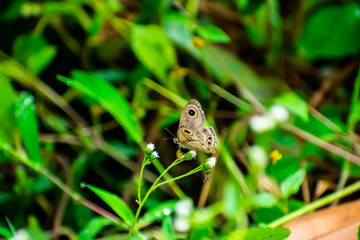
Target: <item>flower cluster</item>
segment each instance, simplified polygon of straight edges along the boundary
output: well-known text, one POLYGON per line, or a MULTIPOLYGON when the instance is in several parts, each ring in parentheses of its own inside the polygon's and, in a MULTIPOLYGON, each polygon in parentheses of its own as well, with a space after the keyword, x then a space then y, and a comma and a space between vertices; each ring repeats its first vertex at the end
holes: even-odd
POLYGON ((157 151, 155 151, 155 147, 154 144, 150 143, 148 144, 147 145, 145 149, 145 155, 147 159, 147 164, 149 164, 154 160, 160 157, 159 156, 159 155, 157 151))

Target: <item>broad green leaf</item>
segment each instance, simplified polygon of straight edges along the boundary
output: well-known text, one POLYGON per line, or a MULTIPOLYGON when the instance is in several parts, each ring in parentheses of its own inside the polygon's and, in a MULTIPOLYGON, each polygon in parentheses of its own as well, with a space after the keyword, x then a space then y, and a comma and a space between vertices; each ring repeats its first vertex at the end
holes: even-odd
POLYGON ((251 196, 243 200, 243 201, 246 206, 257 207, 261 207, 268 208, 273 206, 278 202, 276 198, 270 194, 266 192, 262 192, 251 196))
POLYGON ((163 220, 162 223, 161 230, 162 228, 162 234, 161 239, 171 240, 175 240, 175 234, 172 225, 172 219, 170 215, 165 215, 163 220))
POLYGON ((260 227, 253 227, 251 228, 237 231, 233 232, 230 236, 225 239, 230 240, 283 240, 287 238, 290 234, 291 233, 289 229, 284 228, 280 227, 276 228, 260 227))
POLYGON ((41 73, 43 69, 44 69, 49 65, 56 55, 57 53, 57 49, 55 46, 50 45, 46 46, 45 46, 36 52, 29 56, 27 60, 27 65, 30 70, 34 73, 37 74, 41 73))
POLYGON ((133 221, 134 221, 134 215, 130 208, 127 205, 121 198, 114 194, 88 184, 83 184, 91 190, 97 195, 106 203, 112 208, 114 212, 118 214, 118 216, 124 220, 124 222, 131 226, 133 221))
POLYGON ((221 43, 228 43, 232 40, 230 38, 224 31, 217 27, 213 25, 207 25, 205 26, 200 26, 196 28, 196 31, 200 37, 210 42, 221 43))
POLYGON ((78 237, 79 240, 90 240, 95 238, 96 236, 103 228, 114 224, 113 222, 103 217, 95 217, 91 219, 90 219, 86 226, 82 229, 78 237))
POLYGON ((253 219, 254 219, 256 224, 266 224, 271 222, 285 215, 283 211, 276 205, 273 206, 269 208, 260 208, 253 212, 253 219))
POLYGON ((17 97, 14 88, 12 87, 10 78, 0 73, 0 110, 1 108, 0 115, 0 138, 6 142, 11 145, 14 141, 15 135, 18 130, 17 126, 13 124, 16 121, 14 112, 15 106, 15 102, 17 97))
POLYGON ((164 215, 164 210, 172 213, 173 212, 174 212, 176 204, 179 201, 177 200, 170 200, 158 204, 147 210, 142 218, 140 218, 137 224, 138 227, 141 228, 145 227, 153 223, 158 220, 162 219, 164 215))
POLYGON ((320 58, 338 58, 346 56, 354 56, 359 54, 360 48, 360 13, 359 15, 360 5, 357 1, 349 1, 341 5, 337 4, 325 5, 312 13, 306 20, 304 26, 302 34, 300 38, 299 46, 306 54, 308 56, 313 59, 320 58))
POLYGON ((69 78, 61 76, 58 76, 58 79, 75 88, 84 94, 100 103, 121 125, 130 137, 137 143, 141 145, 143 141, 143 134, 139 125, 139 123, 132 111, 129 104, 125 98, 120 92, 109 83, 103 80, 93 73, 88 73, 77 70, 73 71, 74 79, 69 78))
POLYGON ((38 163, 42 163, 42 159, 40 153, 39 135, 38 128, 38 124, 36 116, 35 111, 34 97, 26 92, 22 92, 16 103, 15 115, 19 129, 20 129, 23 141, 28 154, 31 160, 38 163))
POLYGON ((298 171, 291 175, 281 183, 281 191, 283 195, 283 196, 286 200, 290 195, 298 192, 301 185, 304 179, 306 172, 304 169, 299 169, 298 171))
POLYGON ((144 25, 133 25, 131 32, 131 45, 132 49, 139 60, 157 77, 163 82, 165 82, 167 75, 168 70, 174 67, 177 61, 175 50, 173 45, 171 41, 160 26, 152 25, 142 26, 144 25))
POLYGON ((308 121, 309 117, 309 110, 307 105, 306 102, 294 93, 290 92, 286 92, 274 99, 274 103, 275 102, 280 105, 284 106, 284 107, 295 115, 299 117, 304 121, 308 121))
POLYGON ((12 233, 7 229, 4 227, 0 226, 0 236, 3 236, 9 239, 12 237, 12 233))
POLYGON ((15 58, 21 63, 30 69, 31 72, 38 74, 42 72, 52 61, 56 55, 57 51, 56 46, 50 45, 49 46, 45 39, 41 36, 35 35, 24 35, 26 36, 21 36, 17 38, 13 46, 13 50, 15 58))

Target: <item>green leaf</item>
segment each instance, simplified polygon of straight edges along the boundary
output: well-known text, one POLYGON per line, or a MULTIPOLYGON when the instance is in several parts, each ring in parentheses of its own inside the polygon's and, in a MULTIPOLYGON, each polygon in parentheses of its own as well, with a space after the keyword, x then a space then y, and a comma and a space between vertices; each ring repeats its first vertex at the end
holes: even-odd
POLYGON ((103 217, 95 217, 91 219, 90 220, 87 224, 81 231, 78 238, 80 240, 89 240, 94 239, 99 232, 104 228, 104 227, 115 224, 113 222, 103 217))
POLYGON ((87 187, 91 190, 97 195, 106 203, 112 208, 115 213, 117 213, 120 218, 126 223, 130 226, 131 226, 133 221, 134 221, 134 215, 132 211, 131 210, 121 198, 114 194, 88 184, 84 184, 82 185, 87 187))
POLYGON ((30 71, 36 74, 40 74, 52 61, 56 55, 57 51, 56 46, 50 45, 47 42, 42 36, 34 35, 24 35, 26 36, 21 36, 17 38, 13 46, 14 55, 16 59, 30 69, 30 71))
POLYGON ((9 239, 13 236, 11 232, 7 229, 1 226, 0 227, 0 236, 3 236, 9 239))
POLYGON ((121 125, 130 137, 137 143, 141 145, 143 141, 143 134, 139 125, 139 123, 132 111, 129 104, 125 98, 111 84, 103 80, 93 73, 88 73, 76 70, 72 72, 75 79, 73 79, 61 76, 57 76, 59 80, 65 82, 66 84, 75 88, 84 94, 100 103, 121 125))
POLYGON ((266 224, 270 223, 275 220, 285 215, 283 211, 276 205, 273 206, 269 208, 260 208, 253 212, 253 218, 257 224, 266 224))
POLYGON ((200 26, 197 28, 196 29, 197 34, 202 38, 210 42, 221 43, 229 43, 231 40, 229 36, 221 29, 213 25, 207 25, 205 26, 200 26))
POLYGON ((253 207, 260 207, 269 208, 273 206, 278 202, 276 198, 270 194, 265 192, 263 192, 251 196, 243 200, 245 201, 246 205, 253 207))
POLYGON ((348 1, 347 3, 340 5, 336 4, 330 5, 326 5, 308 17, 305 23, 299 44, 300 48, 312 59, 321 58, 338 58, 351 55, 351 56, 358 55, 360 48, 360 13, 359 15, 360 7, 359 2, 353 1, 348 1))
POLYGON ((165 215, 163 221, 162 220, 162 225, 161 230, 162 228, 162 234, 161 239, 171 240, 175 240, 175 234, 172 225, 172 219, 170 215, 165 215))
POLYGON ((167 36, 161 27, 154 25, 142 26, 144 25, 133 25, 131 32, 131 45, 132 49, 137 57, 156 77, 163 82, 166 82, 167 74, 168 70, 172 68, 176 64, 177 60, 175 50, 173 45, 171 41, 167 36))
POLYGON ((39 50, 35 53, 29 56, 27 60, 27 65, 28 67, 33 73, 38 74, 42 72, 42 70, 46 68, 52 61, 56 55, 57 53, 57 49, 55 46, 49 45, 45 46, 39 50))
POLYGON ((286 200, 290 195, 298 192, 301 185, 304 179, 306 172, 304 169, 299 169, 298 171, 291 175, 281 183, 281 191, 283 195, 283 196, 286 200))
POLYGON ((260 227, 251 227, 253 228, 245 229, 233 232, 227 239, 230 240, 283 240, 287 238, 290 234, 291 233, 289 229, 284 228, 280 227, 276 228, 260 227))
POLYGON ((17 126, 13 124, 16 121, 14 112, 15 106, 15 102, 17 97, 14 88, 12 87, 10 78, 0 73, 0 110, 1 108, 0 115, 0 138, 4 140, 7 143, 11 145, 14 141, 16 133, 18 130, 17 126))
POLYGON ((290 92, 285 92, 280 96, 274 99, 274 103, 275 102, 280 105, 284 106, 284 107, 295 115, 299 117, 304 121, 308 121, 309 117, 309 110, 307 105, 306 102, 294 93, 290 92))
POLYGON ((20 129, 23 141, 28 154, 31 160, 38 163, 42 162, 40 151, 38 124, 36 116, 35 111, 34 97, 26 92, 22 92, 19 98, 16 103, 15 115, 19 129, 20 129))

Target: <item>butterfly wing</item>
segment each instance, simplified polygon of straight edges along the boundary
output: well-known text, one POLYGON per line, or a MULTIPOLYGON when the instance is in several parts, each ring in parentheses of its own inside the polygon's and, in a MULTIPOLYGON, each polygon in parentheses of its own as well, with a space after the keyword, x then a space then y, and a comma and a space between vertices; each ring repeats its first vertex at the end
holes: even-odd
MULTIPOLYGON (((181 147, 186 149, 190 149, 198 151, 202 151, 209 154, 213 154, 217 151, 213 148, 214 144, 214 142, 209 143, 205 141, 205 137, 202 137, 202 135, 198 134, 190 129, 185 127, 180 127, 177 132, 178 139, 176 143, 181 147)), ((216 145, 216 141, 215 139, 215 143, 216 145)))
POLYGON ((197 100, 193 99, 192 98, 186 105, 181 115, 181 116, 179 124, 179 128, 182 127, 186 127, 194 130, 202 127, 205 121, 205 115, 202 109, 200 104, 197 100))

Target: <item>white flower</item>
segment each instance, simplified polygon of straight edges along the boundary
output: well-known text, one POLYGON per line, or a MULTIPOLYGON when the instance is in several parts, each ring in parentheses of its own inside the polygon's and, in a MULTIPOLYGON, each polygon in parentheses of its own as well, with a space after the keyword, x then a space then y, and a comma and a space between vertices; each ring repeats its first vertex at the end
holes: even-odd
POLYGON ((181 232, 188 232, 190 229, 190 223, 188 219, 189 218, 183 217, 176 217, 173 224, 174 224, 174 229, 175 227, 176 231, 181 232))
POLYGON ((195 158, 197 154, 198 153, 194 150, 191 150, 189 151, 192 157, 195 158))
POLYGON ((215 157, 211 157, 207 163, 211 169, 212 168, 215 166, 216 162, 216 158, 215 157))
POLYGON ((19 230, 15 233, 16 237, 13 237, 8 240, 29 240, 31 239, 30 236, 27 231, 26 231, 22 229, 19 230))
POLYGON ((276 125, 276 123, 272 116, 268 115, 262 115, 260 116, 253 116, 250 120, 249 125, 250 123, 250 127, 254 132, 261 133, 274 129, 276 125))
POLYGON ((269 110, 269 114, 278 122, 286 122, 289 118, 289 114, 288 110, 284 107, 279 105, 272 105, 269 110))
POLYGON ((169 208, 164 208, 163 210, 163 214, 168 216, 169 215, 171 214, 172 210, 169 208))
POLYGON ((156 148, 155 147, 154 144, 150 143, 148 145, 147 143, 147 148, 152 151, 156 148))
POLYGON ((151 154, 156 158, 159 158, 159 155, 157 151, 155 151, 151 154))
POLYGON ((192 212, 193 208, 193 204, 191 200, 189 199, 185 199, 177 202, 175 206, 175 212, 177 215, 184 216, 189 216, 192 212))
POLYGON ((247 151, 251 165, 257 168, 258 169, 265 169, 268 163, 268 157, 265 151, 262 147, 255 145, 251 147, 247 150, 247 151))

